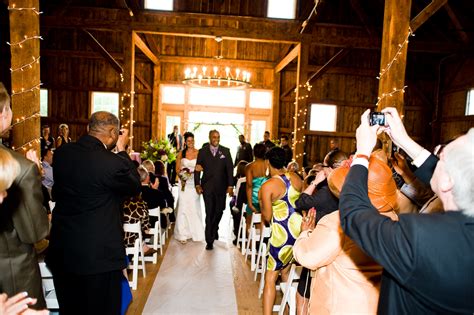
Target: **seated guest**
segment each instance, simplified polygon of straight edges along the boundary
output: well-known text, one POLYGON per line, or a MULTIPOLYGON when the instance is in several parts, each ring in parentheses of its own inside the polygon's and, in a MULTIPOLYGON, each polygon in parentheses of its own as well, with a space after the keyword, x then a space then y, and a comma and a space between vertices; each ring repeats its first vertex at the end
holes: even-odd
MULTIPOLYGON (((305 219, 302 225, 302 231, 294 246, 294 254, 297 261, 305 267, 315 270, 314 283, 311 289, 310 308, 310 314, 376 314, 382 267, 364 253, 350 238, 346 237, 340 226, 339 211, 334 211, 320 219, 314 228, 315 217, 310 216, 305 219)), ((397 204, 397 188, 390 169, 387 164, 387 160, 381 161, 374 155, 370 158, 368 178, 368 194, 373 205, 379 212, 393 220, 398 219, 395 211, 397 204)), ((349 165, 336 168, 328 177, 329 186, 336 197, 338 197, 346 176, 349 171, 349 165)))
POLYGON ((159 182, 158 189, 164 193, 165 199, 167 207, 172 208, 174 208, 174 202, 175 202, 174 198, 170 189, 171 186, 168 179, 166 175, 166 171, 164 163, 162 161, 158 160, 158 161, 154 162, 155 175, 157 179, 158 177, 159 182))
POLYGON ((53 158, 53 152, 51 149, 41 150, 41 165, 43 170, 42 183, 48 190, 51 196, 51 190, 53 186, 54 182, 53 175, 53 170, 52 166, 53 158))
POLYGON ((230 207, 233 220, 234 234, 236 237, 233 242, 236 246, 238 232, 240 225, 241 214, 243 203, 247 203, 246 190, 246 183, 245 168, 248 162, 242 160, 238 162, 236 169, 236 174, 234 180, 235 193, 230 203, 230 207))
POLYGON ((300 169, 299 164, 295 161, 291 161, 291 162, 287 164, 287 168, 288 172, 292 172, 296 174, 301 178, 299 179, 303 179, 302 175, 300 173, 300 169))
POLYGON ((269 168, 271 178, 263 184, 261 188, 262 220, 265 224, 270 224, 271 232, 265 277, 265 281, 263 297, 263 313, 267 315, 271 314, 275 300, 276 290, 276 281, 281 271, 282 282, 287 280, 293 256, 292 248, 296 238, 300 235, 301 221, 301 215, 295 211, 295 206, 294 202, 298 197, 302 188, 302 182, 298 175, 291 172, 287 172, 285 165, 285 150, 279 147, 273 147, 265 155, 265 163, 269 168))
MULTIPOLYGON (((150 185, 149 179, 150 179, 148 170, 144 167, 140 166, 137 170, 140 176, 141 184, 141 196, 143 200, 147 203, 148 209, 152 209, 160 207, 160 210, 166 208, 166 203, 164 195, 162 192, 150 185)), ((168 224, 167 225, 167 220, 165 215, 160 211, 160 222, 162 228, 166 228, 168 224)), ((150 217, 150 225, 153 226, 157 220, 155 217, 150 217)), ((158 183, 158 180, 155 181, 158 183)))
POLYGON ((247 197, 248 203, 246 211, 247 217, 247 223, 250 224, 250 220, 252 213, 260 213, 260 205, 258 196, 260 188, 267 179, 266 173, 265 154, 267 149, 264 144, 258 143, 253 147, 254 155, 254 161, 246 165, 245 169, 246 179, 246 187, 247 197))
POLYGON ((457 313, 472 314, 474 310, 474 250, 474 163, 474 128, 448 145, 438 160, 409 137, 396 108, 384 108, 387 126, 370 126, 368 122, 369 109, 361 117, 361 123, 356 132, 357 144, 357 151, 340 196, 340 219, 343 230, 361 249, 375 260, 384 268, 378 306, 378 314, 449 314, 457 313), (414 174, 425 183, 430 182, 432 190, 441 198, 446 213, 425 215, 411 214, 401 214, 397 222, 388 219, 377 211, 371 203, 367 191, 367 158, 376 142, 377 136, 381 131, 385 131, 396 145, 405 151, 413 160, 413 164, 418 167, 414 174))
POLYGON ((156 176, 155 175, 155 167, 154 163, 150 160, 146 160, 142 162, 142 166, 144 166, 147 170, 149 173, 150 179, 150 183, 154 184, 156 176))

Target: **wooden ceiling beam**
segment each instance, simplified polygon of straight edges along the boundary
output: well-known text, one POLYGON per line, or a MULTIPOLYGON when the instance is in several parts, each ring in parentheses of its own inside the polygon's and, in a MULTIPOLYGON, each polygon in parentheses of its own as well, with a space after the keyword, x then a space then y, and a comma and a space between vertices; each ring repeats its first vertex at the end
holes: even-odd
POLYGON ((190 64, 209 65, 213 65, 222 66, 227 65, 253 68, 257 68, 274 69, 275 63, 271 62, 261 61, 248 60, 232 59, 220 59, 200 57, 174 56, 161 55, 158 60, 163 63, 179 63, 190 64))
POLYGON ((425 7, 417 16, 410 21, 410 27, 412 31, 413 32, 414 32, 422 25, 442 7, 449 1, 447 0, 432 0, 432 2, 425 7))
POLYGON ((459 20, 449 4, 447 2, 444 7, 450 19, 453 24, 457 34, 464 44, 469 44, 470 40, 468 36, 463 30, 463 28, 459 20))
POLYGON ((158 56, 162 53, 160 53, 160 49, 156 41, 155 36, 153 36, 149 34, 144 34, 146 41, 151 50, 153 51, 156 56, 158 56))
POLYGON ((310 76, 306 82, 307 83, 311 83, 311 81, 316 80, 328 71, 330 67, 334 66, 348 54, 350 50, 350 48, 343 48, 340 50, 317 71, 310 76))
POLYGON ((85 29, 81 29, 86 36, 88 45, 94 50, 98 52, 109 63, 114 69, 117 73, 122 74, 124 72, 123 68, 106 49, 100 43, 90 32, 85 29))
POLYGON ((380 32, 379 32, 373 28, 375 27, 369 26, 371 25, 369 16, 366 13, 362 7, 360 0, 351 0, 350 3, 352 8, 353 8, 364 27, 369 36, 380 36, 380 32))
POLYGON ((137 33, 133 32, 132 31, 133 40, 135 44, 155 65, 158 65, 159 64, 159 60, 146 44, 140 37, 137 33))
POLYGON ((146 91, 150 91, 151 93, 152 89, 149 83, 137 72, 135 72, 135 78, 145 87, 146 91))
POLYGON ((275 73, 277 73, 284 69, 284 68, 296 58, 297 58, 301 50, 301 44, 298 44, 276 65, 275 69, 275 73))

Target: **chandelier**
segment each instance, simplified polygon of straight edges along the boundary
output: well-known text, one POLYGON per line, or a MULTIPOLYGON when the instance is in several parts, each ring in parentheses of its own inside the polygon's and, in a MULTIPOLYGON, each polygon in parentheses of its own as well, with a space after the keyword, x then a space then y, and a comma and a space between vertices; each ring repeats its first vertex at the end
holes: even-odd
POLYGON ((237 67, 234 71, 230 67, 220 68, 217 66, 213 66, 212 71, 205 66, 200 67, 194 66, 195 67, 185 69, 185 78, 182 82, 191 86, 204 87, 212 87, 235 88, 243 88, 250 87, 250 80, 251 74, 247 71, 243 71, 237 67))

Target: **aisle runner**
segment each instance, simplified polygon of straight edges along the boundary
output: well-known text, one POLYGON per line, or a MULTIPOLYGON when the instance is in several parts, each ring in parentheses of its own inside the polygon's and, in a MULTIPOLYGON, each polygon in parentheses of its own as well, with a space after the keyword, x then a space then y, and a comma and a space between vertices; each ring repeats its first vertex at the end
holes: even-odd
MULTIPOLYGON (((156 279, 142 314, 237 314, 237 306, 230 255, 227 243, 222 241, 215 241, 213 251, 205 251, 205 243, 199 243, 189 242, 183 246, 173 238, 170 243, 156 279)), ((229 222, 224 217, 221 223, 229 222)))

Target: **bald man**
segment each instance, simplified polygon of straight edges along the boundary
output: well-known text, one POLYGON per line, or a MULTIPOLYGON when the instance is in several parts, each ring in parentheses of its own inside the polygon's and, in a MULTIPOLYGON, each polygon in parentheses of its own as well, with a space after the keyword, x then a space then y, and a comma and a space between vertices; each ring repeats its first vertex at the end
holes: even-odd
POLYGON ((122 203, 126 197, 137 194, 140 189, 140 180, 137 170, 125 150, 128 139, 128 130, 119 131, 119 119, 109 112, 96 112, 91 116, 88 126, 88 134, 79 139, 76 143, 67 143, 57 149, 53 158, 54 164, 53 174, 54 178, 53 195, 56 201, 56 206, 53 214, 50 247, 46 261, 52 272, 61 314, 120 314, 122 269, 126 268, 125 251, 122 235, 122 203), (116 147, 119 153, 115 154, 109 151, 116 147))

